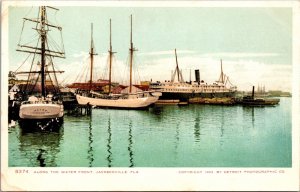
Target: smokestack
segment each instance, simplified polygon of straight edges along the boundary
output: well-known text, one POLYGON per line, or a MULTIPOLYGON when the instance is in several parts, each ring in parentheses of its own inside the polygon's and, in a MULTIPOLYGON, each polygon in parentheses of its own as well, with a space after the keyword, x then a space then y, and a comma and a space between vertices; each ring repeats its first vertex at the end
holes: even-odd
POLYGON ((200 73, 198 68, 196 71, 195 69, 195 78, 196 82, 200 83, 200 73))
POLYGON ((254 96, 255 86, 253 86, 252 91, 252 99, 254 99, 254 96))

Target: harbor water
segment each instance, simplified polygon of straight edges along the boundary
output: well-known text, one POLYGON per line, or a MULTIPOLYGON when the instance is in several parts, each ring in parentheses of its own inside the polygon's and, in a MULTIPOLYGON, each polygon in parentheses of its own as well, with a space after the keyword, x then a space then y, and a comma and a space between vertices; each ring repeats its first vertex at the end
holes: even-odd
POLYGON ((62 127, 57 131, 53 132, 39 131, 31 132, 22 130, 18 125, 8 128, 9 167, 128 167, 292 167, 292 142, 291 138, 292 130, 291 98, 280 98, 280 105, 273 107, 254 107, 232 106, 202 105, 193 104, 186 106, 169 105, 157 106, 148 110, 129 110, 93 109, 91 116, 84 116, 76 117, 65 115, 62 127))

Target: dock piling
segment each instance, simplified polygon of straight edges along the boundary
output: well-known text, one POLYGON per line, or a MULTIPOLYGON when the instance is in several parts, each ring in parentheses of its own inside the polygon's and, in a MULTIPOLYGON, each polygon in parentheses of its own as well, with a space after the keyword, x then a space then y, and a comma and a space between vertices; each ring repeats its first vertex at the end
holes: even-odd
POLYGON ((71 108, 70 106, 70 109, 67 110, 67 113, 68 115, 79 116, 91 115, 92 113, 92 106, 88 104, 87 105, 73 104, 71 108))

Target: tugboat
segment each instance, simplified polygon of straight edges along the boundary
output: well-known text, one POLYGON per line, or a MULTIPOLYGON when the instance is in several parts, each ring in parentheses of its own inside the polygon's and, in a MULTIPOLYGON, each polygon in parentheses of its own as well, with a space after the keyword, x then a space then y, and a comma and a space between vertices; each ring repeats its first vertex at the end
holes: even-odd
POLYGON ((242 104, 244 106, 274 106, 280 103, 280 99, 268 98, 255 98, 254 94, 255 86, 253 86, 252 89, 252 95, 250 96, 245 96, 241 99, 239 99, 237 100, 237 104, 242 104))
POLYGON ((45 6, 41 6, 39 9, 38 18, 34 19, 24 18, 24 25, 26 21, 36 23, 36 28, 34 28, 39 36, 37 44, 35 44, 40 46, 30 46, 26 44, 18 44, 19 48, 17 51, 33 54, 32 65, 31 63, 30 71, 26 72, 19 72, 15 74, 28 74, 28 78, 25 91, 23 92, 28 96, 28 100, 22 102, 19 111, 19 124, 25 129, 37 128, 42 130, 50 128, 51 129, 59 127, 63 122, 64 110, 63 104, 58 95, 59 91, 56 73, 62 73, 62 71, 56 71, 53 65, 53 58, 56 57, 65 58, 64 50, 51 50, 50 38, 48 36, 48 32, 54 29, 58 29, 61 34, 61 27, 50 24, 47 17, 46 8, 57 10, 56 8, 45 6), (46 89, 51 85, 53 93, 46 89), (37 54, 40 56, 40 60, 36 59, 37 54), (54 87, 53 80, 56 82, 57 86, 54 87), (47 85, 46 84, 46 78, 48 78, 47 85))
MULTIPOLYGON (((148 107, 153 104, 159 99, 160 93, 155 92, 151 91, 145 91, 138 88, 132 84, 132 74, 133 52, 137 50, 133 47, 132 36, 132 14, 131 17, 131 23, 130 50, 129 48, 130 54, 130 82, 129 86, 122 90, 122 92, 118 94, 112 93, 111 88, 112 81, 111 80, 112 56, 115 53, 112 51, 111 38, 111 21, 110 24, 110 38, 109 61, 109 81, 108 83, 109 87, 108 94, 104 94, 96 92, 91 90, 87 95, 81 94, 76 94, 76 98, 79 104, 84 105, 91 105, 96 107, 107 108, 133 109, 143 109, 148 107)), ((93 82, 92 78, 93 56, 94 55, 93 40, 91 42, 91 49, 90 53, 91 59, 90 88, 92 87, 92 82, 93 82)))

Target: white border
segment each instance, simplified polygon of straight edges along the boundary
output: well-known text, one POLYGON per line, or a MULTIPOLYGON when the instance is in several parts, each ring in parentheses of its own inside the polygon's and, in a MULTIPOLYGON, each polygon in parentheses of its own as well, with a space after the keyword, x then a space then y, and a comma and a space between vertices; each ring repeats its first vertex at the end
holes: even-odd
POLYGON ((231 190, 241 190, 295 191, 299 191, 299 107, 300 89, 299 91, 300 73, 300 7, 298 1, 188 1, 113 1, 7 1, 3 1, 2 6, 1 18, 2 20, 2 33, 1 40, 2 44, 1 59, 1 155, 1 190, 11 190, 15 191, 24 190, 45 190, 49 191, 62 190, 76 190, 80 191, 99 190, 199 190, 231 190), (46 4, 52 6, 92 6, 113 7, 117 5, 119 7, 289 7, 293 8, 293 68, 292 131, 293 153, 292 168, 132 168, 52 168, 8 168, 8 153, 7 106, 8 58, 8 6, 37 6, 46 4), (93 171, 93 174, 79 173, 74 174, 50 173, 52 171, 93 171), (260 173, 254 174, 244 173, 244 171, 275 171, 278 173, 260 173), (216 174, 218 170, 223 171, 242 171, 242 173, 216 174), (104 170, 122 172, 126 171, 128 173, 94 173, 97 171, 106 171, 104 170), (27 170, 32 174, 16 174, 15 170, 27 170), (48 171, 48 174, 33 174, 34 171, 48 171), (196 173, 184 173, 184 171, 196 171, 196 173), (212 171, 215 173, 204 173, 207 171, 212 171), (138 173, 131 173, 131 171, 138 171, 138 173))

